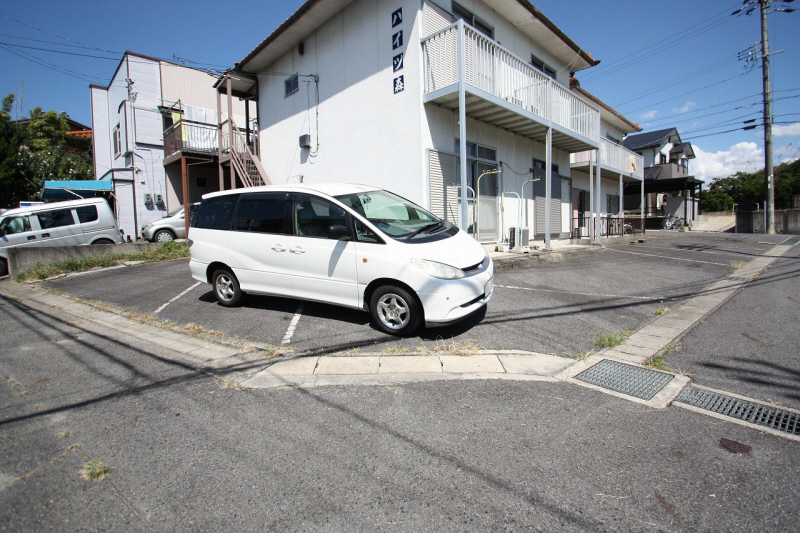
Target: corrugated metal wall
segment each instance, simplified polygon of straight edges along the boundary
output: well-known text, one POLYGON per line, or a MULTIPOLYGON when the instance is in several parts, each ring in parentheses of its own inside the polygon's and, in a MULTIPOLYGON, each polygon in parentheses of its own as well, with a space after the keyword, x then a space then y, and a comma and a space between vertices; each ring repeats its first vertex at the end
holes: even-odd
POLYGON ((430 208, 432 213, 438 217, 459 225, 459 207, 458 196, 459 192, 458 171, 458 156, 428 149, 430 184, 430 208))

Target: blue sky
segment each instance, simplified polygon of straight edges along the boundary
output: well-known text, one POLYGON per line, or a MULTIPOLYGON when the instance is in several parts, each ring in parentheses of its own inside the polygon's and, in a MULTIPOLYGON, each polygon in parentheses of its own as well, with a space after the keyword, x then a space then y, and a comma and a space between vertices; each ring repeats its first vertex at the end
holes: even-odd
MULTIPOLYGON (((741 170, 753 171, 764 167, 763 128, 718 134, 744 125, 742 121, 755 118, 760 124, 762 83, 760 61, 748 67, 736 57, 760 40, 759 16, 730 16, 742 3, 738 0, 673 0, 669 3, 635 0, 535 0, 533 4, 583 48, 602 61, 600 65, 577 74, 582 86, 649 131, 676 126, 684 139, 692 142, 698 157, 689 167, 693 174, 707 180, 741 170)), ((212 68, 232 67, 301 5, 303 0, 214 2, 199 0, 183 4, 142 0, 136 3, 34 0, 7 4, 0 15, 0 93, 23 93, 22 114, 35 106, 67 112, 74 120, 91 125, 88 83, 107 85, 125 49, 170 60, 181 58, 212 68)), ((775 163, 800 156, 800 18, 800 12, 769 15, 770 52, 785 51, 771 56, 774 126, 773 130, 775 163)))

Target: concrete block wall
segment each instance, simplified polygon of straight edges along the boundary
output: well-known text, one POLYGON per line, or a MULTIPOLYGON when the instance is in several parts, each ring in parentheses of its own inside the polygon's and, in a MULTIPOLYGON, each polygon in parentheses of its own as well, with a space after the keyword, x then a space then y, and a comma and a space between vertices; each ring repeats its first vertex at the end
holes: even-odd
POLYGON ((68 246, 58 247, 21 247, 8 249, 8 263, 9 273, 12 279, 20 273, 33 267, 38 263, 48 264, 70 259, 76 259, 114 253, 120 253, 131 254, 158 248, 162 243, 126 243, 117 245, 68 246))

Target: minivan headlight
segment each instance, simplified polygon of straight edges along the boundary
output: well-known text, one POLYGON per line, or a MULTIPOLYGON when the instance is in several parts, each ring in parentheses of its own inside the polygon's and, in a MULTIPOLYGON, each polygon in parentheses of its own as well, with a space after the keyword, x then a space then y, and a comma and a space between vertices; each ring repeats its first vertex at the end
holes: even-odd
POLYGON ((411 259, 412 264, 413 264, 424 272, 433 277, 444 279, 457 279, 464 278, 465 276, 464 272, 460 269, 449 265, 437 262, 420 259, 411 259))
POLYGON ((146 224, 142 229, 145 230, 152 228, 155 224, 152 222, 150 222, 146 224))

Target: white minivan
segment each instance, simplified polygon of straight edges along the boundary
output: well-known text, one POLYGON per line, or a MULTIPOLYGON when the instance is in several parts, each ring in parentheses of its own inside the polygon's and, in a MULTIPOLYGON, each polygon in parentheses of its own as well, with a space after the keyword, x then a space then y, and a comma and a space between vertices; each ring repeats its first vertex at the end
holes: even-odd
POLYGON ((0 275, 8 274, 8 248, 27 246, 41 247, 48 246, 62 246, 96 244, 117 244, 123 241, 114 215, 105 199, 93 198, 40 204, 8 210, 0 215, 0 275))
POLYGON ((245 293, 276 295, 335 304, 369 311, 378 329, 390 334, 410 335, 423 325, 440 325, 462 319, 488 303, 493 292, 493 263, 481 245, 466 233, 411 202, 390 192, 363 185, 343 184, 266 186, 206 194, 192 221, 188 243, 191 255, 190 270, 195 279, 211 284, 218 302, 225 306, 238 305, 245 293))

